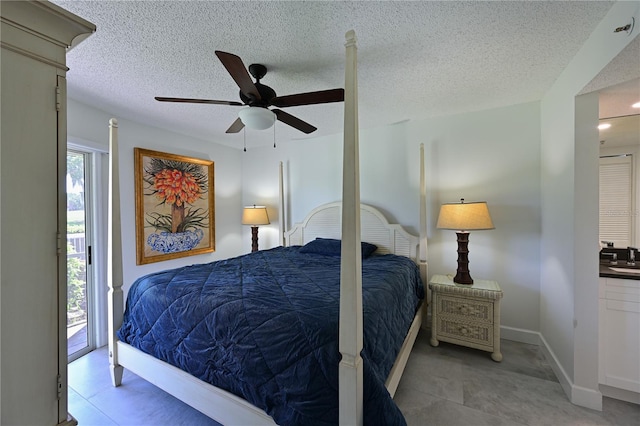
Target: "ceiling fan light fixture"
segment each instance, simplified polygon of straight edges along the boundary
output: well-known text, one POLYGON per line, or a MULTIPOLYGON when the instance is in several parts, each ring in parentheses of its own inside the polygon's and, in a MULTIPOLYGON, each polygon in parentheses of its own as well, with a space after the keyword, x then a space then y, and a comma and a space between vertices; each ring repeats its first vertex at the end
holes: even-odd
POLYGON ((264 130, 270 128, 274 124, 276 117, 272 111, 266 108, 260 107, 247 107, 239 110, 239 118, 246 127, 257 130, 264 130))

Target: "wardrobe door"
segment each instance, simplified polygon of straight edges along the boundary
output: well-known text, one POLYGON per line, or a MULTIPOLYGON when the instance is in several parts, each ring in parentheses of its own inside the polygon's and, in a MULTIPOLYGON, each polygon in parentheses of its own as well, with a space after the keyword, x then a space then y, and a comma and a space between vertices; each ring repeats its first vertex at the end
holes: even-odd
POLYGON ((0 152, 1 212, 2 334, 2 424, 50 424, 57 419, 58 407, 55 391, 58 372, 58 213, 57 117, 54 99, 57 76, 50 66, 10 51, 2 50, 2 147, 0 152), (41 93, 49 93, 49 106, 41 93))
POLYGON ((66 171, 66 104, 65 63, 66 49, 78 34, 94 31, 93 25, 47 2, 1 2, 1 75, 0 216, 0 261, 1 293, 0 297, 1 403, 0 424, 23 425, 67 424, 66 344, 60 345, 61 333, 66 333, 66 297, 60 298, 66 291, 66 239, 66 200, 64 183, 66 171))

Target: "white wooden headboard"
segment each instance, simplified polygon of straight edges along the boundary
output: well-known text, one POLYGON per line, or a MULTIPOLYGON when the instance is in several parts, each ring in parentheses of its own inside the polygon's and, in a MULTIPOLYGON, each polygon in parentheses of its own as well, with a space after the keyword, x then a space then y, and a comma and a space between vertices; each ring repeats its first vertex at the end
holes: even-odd
MULTIPOLYGON (((372 206, 360 204, 361 241, 374 244, 379 247, 375 253, 382 254, 391 253, 408 257, 417 262, 419 238, 409 233, 398 224, 390 224, 381 212, 372 206)), ((341 239, 341 230, 342 206, 341 202, 334 202, 319 206, 310 212, 302 222, 293 225, 292 229, 285 233, 285 245, 289 246, 298 245, 303 245, 319 237, 341 239)))

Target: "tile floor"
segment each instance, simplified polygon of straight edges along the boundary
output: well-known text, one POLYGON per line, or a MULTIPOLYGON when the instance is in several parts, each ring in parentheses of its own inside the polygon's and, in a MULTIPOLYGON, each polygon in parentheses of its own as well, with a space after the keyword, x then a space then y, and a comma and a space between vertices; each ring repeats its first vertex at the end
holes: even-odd
POLYGON ((604 397, 602 412, 576 406, 570 403, 538 346, 501 339, 501 349, 504 359, 500 364, 492 361, 489 353, 461 347, 441 342, 438 348, 430 347, 428 333, 421 331, 418 337, 394 399, 402 411, 409 425, 552 425, 556 426, 573 425, 599 425, 640 426, 640 406, 604 397))
MULTIPOLYGON (((428 344, 428 332, 422 330, 418 337, 395 398, 409 425, 440 425, 444 426, 473 425, 597 425, 640 426, 640 406, 608 398, 604 399, 602 412, 575 406, 569 402, 538 346, 502 340, 503 361, 499 364, 492 361, 487 353, 443 343, 435 349, 428 344)), ((101 348, 69 364, 69 411, 82 426, 120 425, 124 426, 197 425, 218 425, 215 422, 145 381, 125 370, 123 385, 117 388, 111 386, 106 348, 101 348)))

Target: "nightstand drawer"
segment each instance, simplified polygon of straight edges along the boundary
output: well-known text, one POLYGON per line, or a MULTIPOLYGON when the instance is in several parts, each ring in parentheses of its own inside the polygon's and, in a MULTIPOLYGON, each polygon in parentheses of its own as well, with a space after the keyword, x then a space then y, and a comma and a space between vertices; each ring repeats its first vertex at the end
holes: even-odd
POLYGON ((447 316, 454 320, 459 319, 466 322, 471 319, 475 322, 481 322, 490 325, 493 323, 494 315, 494 303, 489 301, 483 301, 456 297, 448 295, 438 295, 436 308, 438 316, 447 316))
POLYGON ((493 332, 494 328, 492 324, 465 323, 449 317, 438 317, 436 327, 438 338, 446 341, 451 339, 460 343, 483 346, 487 347, 488 349, 493 348, 494 339, 493 332))

